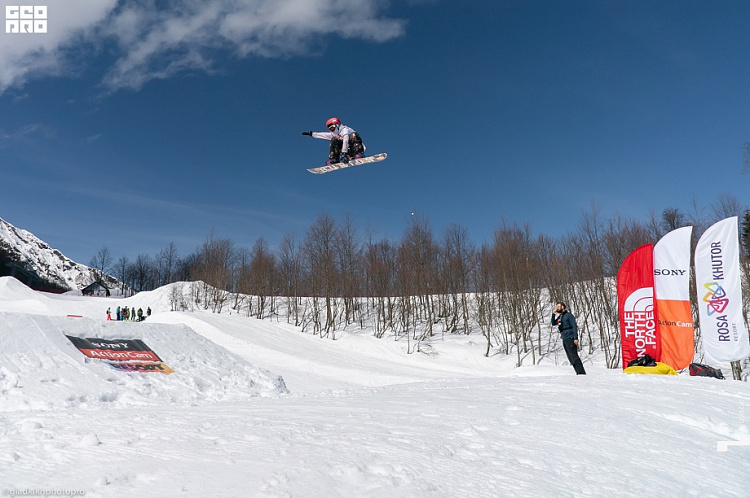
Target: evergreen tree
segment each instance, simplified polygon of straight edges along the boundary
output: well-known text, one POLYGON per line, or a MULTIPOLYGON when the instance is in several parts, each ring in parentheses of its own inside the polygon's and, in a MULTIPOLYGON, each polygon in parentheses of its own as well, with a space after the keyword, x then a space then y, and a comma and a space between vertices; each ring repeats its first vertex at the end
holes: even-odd
POLYGON ((743 257, 750 260, 750 209, 747 210, 745 210, 744 214, 741 219, 740 226, 740 234, 742 253, 743 257))

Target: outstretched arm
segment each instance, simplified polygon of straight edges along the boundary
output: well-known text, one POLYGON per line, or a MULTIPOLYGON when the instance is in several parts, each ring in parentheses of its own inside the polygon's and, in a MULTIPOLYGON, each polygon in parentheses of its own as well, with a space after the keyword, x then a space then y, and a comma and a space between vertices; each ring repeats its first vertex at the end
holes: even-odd
POLYGON ((311 136, 314 138, 329 140, 333 138, 334 138, 334 134, 330 132, 318 132, 308 131, 304 131, 300 134, 307 136, 311 136))

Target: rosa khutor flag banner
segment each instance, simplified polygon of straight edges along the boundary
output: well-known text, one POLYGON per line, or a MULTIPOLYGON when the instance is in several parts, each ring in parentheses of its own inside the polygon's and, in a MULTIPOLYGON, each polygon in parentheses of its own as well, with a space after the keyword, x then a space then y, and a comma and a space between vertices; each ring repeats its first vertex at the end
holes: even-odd
POLYGON ((695 259, 697 297, 705 358, 705 362, 710 364, 737 361, 750 356, 750 345, 742 314, 742 295, 739 256, 738 221, 737 217, 731 217, 714 224, 701 237, 696 248, 695 259))
POLYGON ((660 239, 654 248, 654 273, 655 295, 657 302, 657 311, 661 344, 661 361, 678 370, 685 368, 691 363, 694 353, 694 327, 690 304, 690 246, 692 227, 688 226, 673 230, 660 239))
POLYGON ((623 369, 627 367, 629 362, 648 354, 657 361, 661 361, 661 347, 659 335, 659 326, 656 313, 656 303, 654 297, 654 285, 653 244, 646 244, 633 251, 624 261, 618 273, 617 281, 618 307, 622 348, 623 369))

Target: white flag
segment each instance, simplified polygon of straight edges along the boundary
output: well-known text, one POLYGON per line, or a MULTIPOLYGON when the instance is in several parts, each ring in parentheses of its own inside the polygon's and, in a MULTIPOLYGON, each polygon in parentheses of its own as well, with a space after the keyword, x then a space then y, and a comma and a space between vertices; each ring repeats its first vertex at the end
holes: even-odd
POLYGON ((697 297, 705 357, 705 361, 710 364, 737 361, 750 356, 750 345, 742 314, 742 295, 739 256, 738 221, 737 217, 731 217, 714 224, 703 234, 698 243, 695 255, 697 297))
POLYGON ((690 304, 690 246, 692 227, 686 226, 672 231, 665 235, 654 247, 654 280, 661 340, 661 361, 678 370, 685 368, 692 362, 694 351, 694 334, 693 321, 690 304))

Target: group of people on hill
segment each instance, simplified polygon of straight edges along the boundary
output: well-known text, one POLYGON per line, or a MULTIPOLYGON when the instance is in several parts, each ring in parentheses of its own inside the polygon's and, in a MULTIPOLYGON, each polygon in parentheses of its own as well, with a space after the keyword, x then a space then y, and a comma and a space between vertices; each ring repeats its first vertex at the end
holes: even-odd
MULTIPOLYGON (((151 308, 147 306, 146 315, 144 317, 144 312, 142 308, 138 308, 136 312, 135 308, 123 307, 118 306, 115 313, 117 321, 122 321, 126 320, 135 321, 143 321, 147 317, 151 315, 151 308)), ((111 308, 108 308, 106 313, 107 315, 107 320, 112 320, 112 313, 111 308)))

